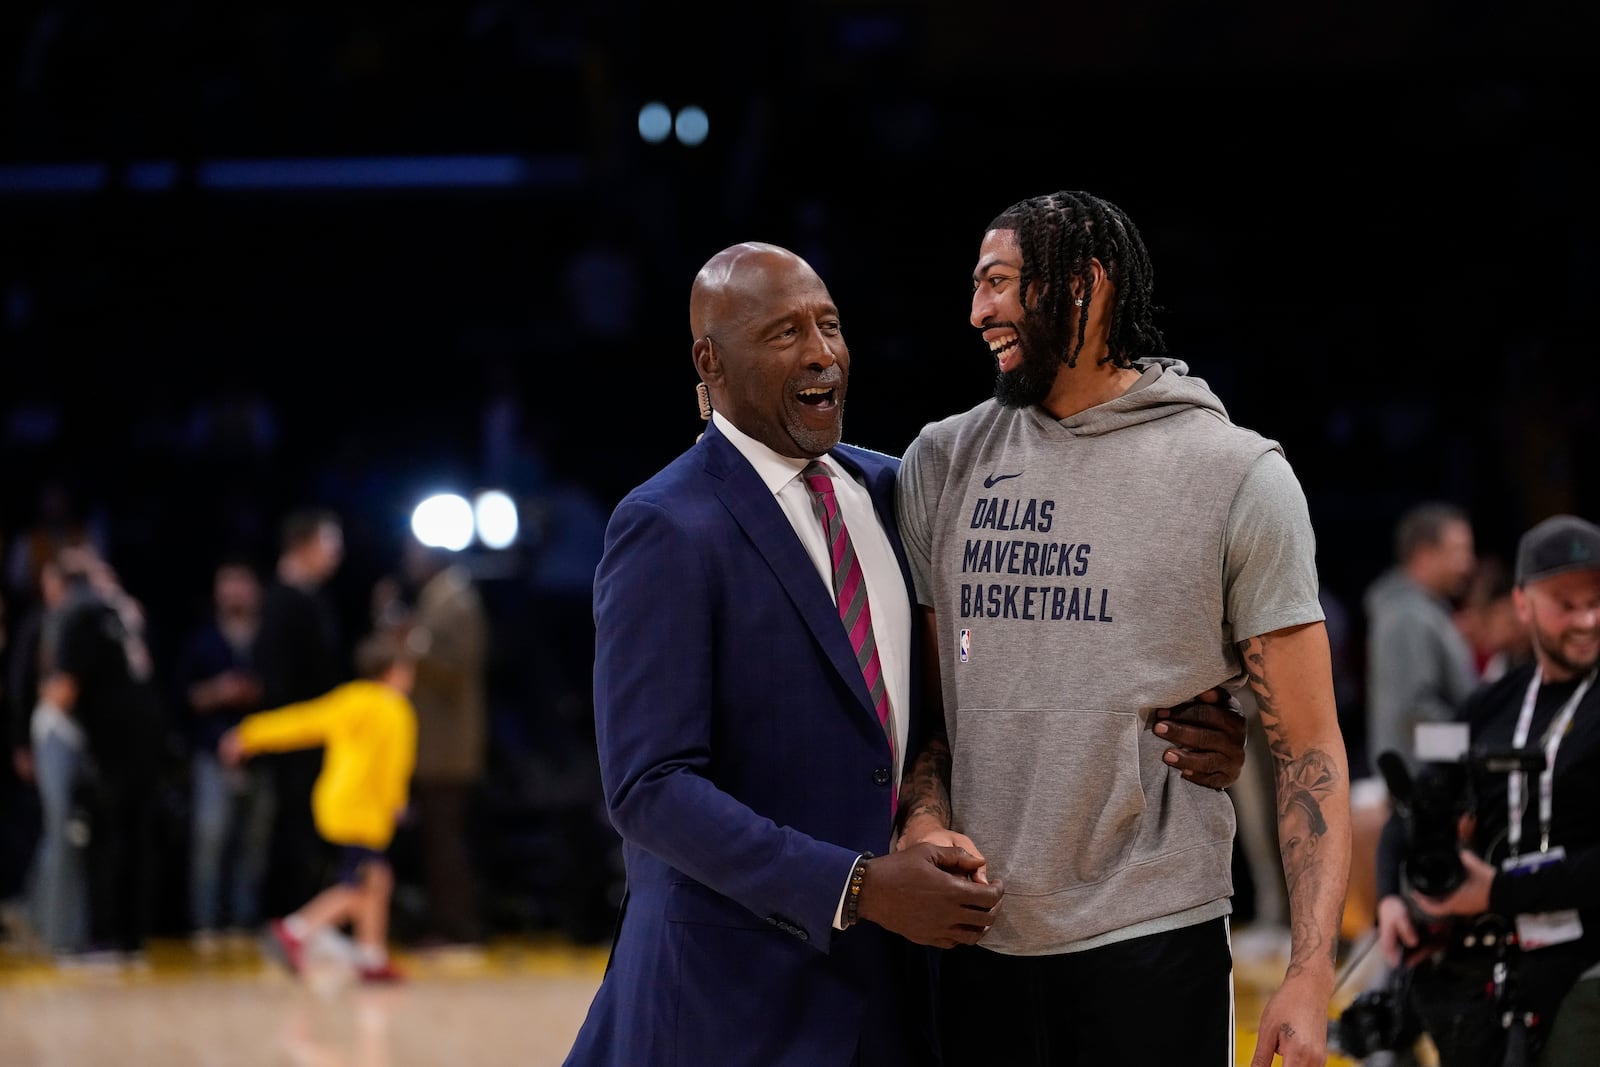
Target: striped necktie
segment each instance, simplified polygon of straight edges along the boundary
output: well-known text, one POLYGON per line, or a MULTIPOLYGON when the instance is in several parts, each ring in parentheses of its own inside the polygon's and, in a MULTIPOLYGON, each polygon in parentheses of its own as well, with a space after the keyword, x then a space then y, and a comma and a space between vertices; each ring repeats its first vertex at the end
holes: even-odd
MULTIPOLYGON (((822 525, 830 553, 833 587, 841 620, 852 644, 880 722, 889 740, 892 766, 897 758, 896 731, 871 622, 871 615, 863 569, 853 547, 836 498, 832 479, 827 469, 814 460, 802 470, 801 475, 811 494, 813 509, 822 525)), ((891 813, 897 804, 897 793, 891 777, 891 813)))

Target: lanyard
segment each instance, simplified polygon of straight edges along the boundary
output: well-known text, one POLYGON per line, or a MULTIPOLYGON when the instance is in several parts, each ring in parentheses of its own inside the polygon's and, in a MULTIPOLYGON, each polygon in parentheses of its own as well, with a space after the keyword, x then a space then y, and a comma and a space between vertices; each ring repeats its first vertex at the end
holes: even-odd
MULTIPOLYGON (((1600 667, 1591 670, 1560 710, 1546 731, 1543 743, 1546 760, 1545 769, 1540 773, 1539 790, 1540 852, 1548 851, 1553 802, 1553 779, 1557 752, 1577 707, 1600 672, 1600 667)), ((1526 772, 1516 771, 1508 775, 1508 802, 1509 812, 1508 839, 1511 857, 1518 856, 1525 803, 1526 772)), ((1526 745, 1537 695, 1542 679, 1542 670, 1536 667, 1525 696, 1513 736, 1513 746, 1520 749, 1526 745)))

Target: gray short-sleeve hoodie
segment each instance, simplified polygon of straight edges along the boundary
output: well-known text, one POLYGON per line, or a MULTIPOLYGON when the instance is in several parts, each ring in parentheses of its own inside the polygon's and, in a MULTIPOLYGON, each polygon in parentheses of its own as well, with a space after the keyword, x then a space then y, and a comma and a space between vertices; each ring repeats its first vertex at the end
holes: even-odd
POLYGON ((1229 912, 1234 818, 1228 795, 1187 782, 1160 759, 1168 744, 1150 732, 1150 712, 1219 685, 1235 689, 1244 681, 1235 643, 1247 637, 1322 619, 1309 518, 1303 493, 1276 442, 1232 424, 1218 398, 1178 360, 1148 361, 1136 386, 1118 398, 1061 421, 1036 407, 1012 410, 992 401, 924 428, 905 456, 899 483, 898 515, 921 602, 936 610, 945 719, 952 747, 952 801, 955 827, 971 836, 1007 885, 1007 901, 984 946, 1014 955, 1072 951, 1197 922, 1229 912))

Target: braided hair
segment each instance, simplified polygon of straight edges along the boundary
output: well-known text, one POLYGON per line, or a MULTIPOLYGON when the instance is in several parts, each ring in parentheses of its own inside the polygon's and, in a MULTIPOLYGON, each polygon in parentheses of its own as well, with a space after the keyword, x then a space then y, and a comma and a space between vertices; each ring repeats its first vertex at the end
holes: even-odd
MULTIPOLYGON (((1066 338, 1072 302, 1071 280, 1080 279, 1086 307, 1091 295, 1090 258, 1099 259, 1116 289, 1106 355, 1100 362, 1130 369, 1135 359, 1165 355, 1167 343, 1151 317, 1161 309, 1152 302, 1153 267, 1139 232, 1130 218, 1118 206, 1083 191, 1063 191, 1020 201, 1003 211, 987 229, 1015 231, 1022 258, 1019 286, 1025 294, 1031 281, 1041 282, 1037 313, 1050 337, 1066 338)), ((1061 357, 1066 366, 1074 366, 1085 342, 1086 314, 1078 320, 1075 343, 1061 357)))

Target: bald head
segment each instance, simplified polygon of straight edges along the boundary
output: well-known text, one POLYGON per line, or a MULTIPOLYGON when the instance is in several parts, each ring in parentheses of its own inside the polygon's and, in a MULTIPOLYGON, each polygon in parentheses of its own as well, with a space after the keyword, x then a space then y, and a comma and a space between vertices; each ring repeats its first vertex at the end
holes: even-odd
POLYGON ((766 283, 774 270, 802 270, 816 277, 808 264, 792 251, 776 245, 758 242, 742 242, 728 247, 712 256, 697 273, 691 291, 691 331, 696 340, 718 330, 718 324, 726 322, 730 313, 737 313, 742 303, 741 296, 749 293, 752 286, 766 283))
POLYGON ((823 281, 805 260, 788 249, 766 243, 750 242, 730 246, 709 259, 693 281, 690 310, 694 363, 710 392, 713 408, 745 432, 785 456, 810 458, 827 451, 839 441, 849 361, 835 306, 823 281))

